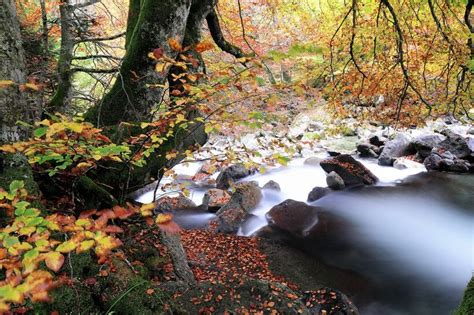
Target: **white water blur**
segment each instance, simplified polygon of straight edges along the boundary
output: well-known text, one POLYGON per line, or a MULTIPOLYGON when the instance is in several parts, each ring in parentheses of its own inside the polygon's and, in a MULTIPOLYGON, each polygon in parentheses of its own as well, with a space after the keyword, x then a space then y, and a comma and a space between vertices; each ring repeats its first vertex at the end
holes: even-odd
POLYGON ((405 193, 360 195, 356 193, 340 193, 332 197, 325 198, 315 203, 328 209, 344 217, 356 225, 356 231, 351 234, 352 241, 373 248, 383 249, 387 256, 382 258, 390 261, 397 266, 397 272, 416 275, 417 278, 435 279, 440 286, 455 288, 464 288, 474 269, 474 216, 460 209, 436 199, 432 196, 420 196, 405 193))
MULTIPOLYGON (((327 187, 326 180, 326 175, 323 169, 319 166, 304 165, 304 159, 297 159, 292 161, 285 167, 271 170, 264 174, 258 174, 245 178, 245 181, 256 181, 261 187, 270 180, 277 182, 281 188, 281 192, 277 192, 268 190, 263 191, 263 198, 258 207, 251 213, 257 217, 250 220, 239 230, 239 235, 251 235, 267 224, 265 214, 275 205, 287 199, 291 199, 306 202, 309 192, 316 186, 323 187, 327 187)), ((425 171, 427 170, 423 168, 417 168, 400 170, 392 167, 381 166, 377 164, 376 160, 360 160, 371 172, 379 178, 379 182, 376 184, 382 186, 393 185, 398 181, 415 174, 425 171)))

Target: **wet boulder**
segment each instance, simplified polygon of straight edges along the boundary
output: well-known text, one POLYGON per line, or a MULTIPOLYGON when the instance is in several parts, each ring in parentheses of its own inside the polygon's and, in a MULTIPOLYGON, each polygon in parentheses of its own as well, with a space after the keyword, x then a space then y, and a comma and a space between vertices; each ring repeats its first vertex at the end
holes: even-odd
POLYGON ((217 232, 228 233, 236 233, 243 222, 248 216, 250 211, 256 207, 262 198, 261 190, 255 182, 247 182, 236 185, 236 190, 233 194, 229 202, 219 209, 216 214, 216 218, 211 223, 211 229, 217 232))
POLYGON ((378 147, 377 147, 373 145, 364 143, 365 144, 361 144, 357 145, 357 150, 360 156, 360 157, 369 158, 378 158, 379 154, 378 156, 377 151, 379 151, 378 147))
POLYGON ((328 173, 335 172, 342 178, 346 186, 363 185, 370 185, 375 184, 378 180, 376 176, 361 163, 355 160, 352 156, 345 154, 330 158, 326 159, 321 162, 321 166, 327 174, 328 173))
POLYGON ((425 167, 424 165, 420 163, 409 159, 404 157, 402 157, 396 159, 393 165, 394 168, 401 170, 405 169, 422 168, 424 169, 425 167))
POLYGON ((166 212, 180 210, 194 209, 198 207, 192 200, 180 193, 177 197, 165 196, 161 197, 156 203, 155 211, 160 212, 166 212))
POLYGON ((427 134, 416 138, 413 142, 414 147, 417 153, 420 158, 424 159, 429 156, 433 148, 437 147, 439 144, 443 139, 440 135, 436 134, 427 134))
POLYGON ((219 209, 230 201, 231 197, 230 193, 226 190, 216 189, 209 189, 204 196, 203 199, 202 204, 203 202, 203 208, 213 212, 217 211, 219 209))
POLYGON ((246 168, 243 164, 236 164, 228 167, 221 171, 216 180, 216 187, 220 189, 228 189, 231 185, 233 183, 238 180, 254 174, 257 171, 254 169, 250 169, 246 168))
POLYGON ((272 227, 276 227, 282 230, 298 237, 304 237, 311 228, 318 222, 317 213, 318 208, 306 204, 306 203, 288 199, 279 204, 274 206, 267 214, 266 217, 272 227))
POLYGON ((378 162, 380 165, 387 166, 392 166, 396 158, 400 157, 414 154, 415 150, 411 139, 407 134, 400 133, 392 140, 387 142, 384 147, 379 157, 378 162))
POLYGON ((314 156, 310 157, 309 157, 304 161, 304 165, 315 166, 319 166, 322 159, 322 158, 314 156))
POLYGON ((435 170, 453 172, 462 173, 466 173, 471 171, 472 167, 470 163, 466 160, 460 159, 453 154, 449 151, 445 151, 440 148, 436 149, 433 149, 430 155, 424 160, 424 164, 427 170, 435 170))
POLYGON ((369 138, 369 142, 370 144, 378 147, 383 146, 385 145, 386 141, 386 139, 384 138, 380 138, 379 136, 375 135, 369 138))
POLYGON ((326 182, 329 188, 333 189, 334 190, 340 190, 344 189, 346 185, 345 185, 344 181, 341 176, 340 176, 335 172, 333 171, 326 175, 326 182))
POLYGON ((468 141, 460 135, 453 132, 447 129, 441 133, 447 137, 442 141, 441 141, 437 147, 450 152, 458 159, 462 159, 470 157, 472 152, 468 144, 468 141))
POLYGON ((281 189, 280 185, 276 182, 272 180, 268 181, 263 187, 263 189, 268 190, 281 191, 281 189))
POLYGON ((326 187, 314 187, 308 195, 307 201, 310 202, 316 201, 317 200, 325 196, 331 192, 331 189, 330 189, 326 187))

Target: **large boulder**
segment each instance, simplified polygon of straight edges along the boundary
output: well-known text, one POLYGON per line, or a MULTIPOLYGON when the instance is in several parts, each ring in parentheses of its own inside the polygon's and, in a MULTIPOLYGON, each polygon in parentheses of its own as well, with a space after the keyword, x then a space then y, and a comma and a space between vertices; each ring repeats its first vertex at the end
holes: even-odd
POLYGON ((165 196, 161 197, 156 203, 156 211, 160 212, 164 212, 180 210, 194 209, 198 207, 197 206, 193 201, 182 194, 180 193, 179 195, 175 197, 165 196))
POLYGON ((289 199, 275 206, 265 215, 271 226, 276 227, 298 237, 302 237, 306 236, 309 230, 318 222, 317 213, 317 208, 302 202, 289 199))
POLYGON ((202 201, 203 207, 204 208, 210 211, 214 212, 218 210, 230 201, 231 197, 230 193, 226 190, 216 189, 209 189, 204 196, 202 201))
POLYGON ((459 135, 447 129, 441 133, 446 136, 446 139, 439 143, 438 148, 442 148, 443 150, 451 152, 456 158, 461 159, 468 158, 471 154, 471 150, 466 139, 459 135))
POLYGON ((428 134, 417 137, 413 142, 414 147, 420 158, 424 159, 429 156, 433 148, 437 147, 439 144, 443 139, 440 135, 436 134, 428 134))
POLYGON ((234 182, 238 180, 246 177, 255 173, 257 171, 254 169, 250 169, 246 168, 243 164, 236 164, 228 167, 221 171, 216 180, 216 187, 220 189, 228 189, 234 182))
POLYGON ((328 173, 335 172, 342 178, 346 186, 361 185, 370 185, 374 184, 379 180, 376 176, 361 163, 357 161, 351 156, 346 154, 343 154, 332 158, 326 159, 321 162, 321 166, 327 174, 328 173))
POLYGON ((248 216, 250 211, 256 208, 262 197, 262 193, 261 190, 255 182, 247 182, 245 183, 241 183, 236 186, 236 190, 233 194, 229 202, 217 211, 215 219, 211 223, 211 229, 217 232, 230 233, 236 233, 243 222, 248 216))
POLYGON ((387 142, 384 147, 379 157, 378 162, 380 165, 387 166, 392 166, 396 158, 413 154, 415 153, 414 147, 410 137, 407 134, 400 133, 392 140, 387 142))
POLYGON ((317 200, 325 196, 331 192, 331 189, 330 189, 326 187, 314 187, 308 195, 307 201, 310 202, 316 201, 317 200))
POLYGON ((465 173, 471 171, 472 167, 470 163, 466 160, 460 159, 455 156, 449 151, 445 151, 441 148, 437 148, 432 150, 431 154, 424 160, 424 164, 427 170, 433 170, 446 171, 460 173, 465 173))

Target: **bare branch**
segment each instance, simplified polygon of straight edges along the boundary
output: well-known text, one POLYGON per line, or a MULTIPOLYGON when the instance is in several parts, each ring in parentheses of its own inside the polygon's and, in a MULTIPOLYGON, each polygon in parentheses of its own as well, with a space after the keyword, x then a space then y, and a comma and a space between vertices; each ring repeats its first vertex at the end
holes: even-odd
POLYGON ((73 72, 77 72, 92 73, 115 73, 119 71, 119 68, 103 69, 93 69, 78 67, 74 68, 73 68, 69 71, 73 72))
POLYGON ((84 56, 77 56, 72 58, 75 60, 80 60, 97 59, 110 59, 120 61, 122 60, 122 58, 116 57, 109 55, 88 55, 84 56))
POLYGON ((107 37, 89 38, 82 38, 76 41, 76 43, 91 42, 108 41, 117 39, 124 36, 127 33, 123 32, 121 33, 107 37))

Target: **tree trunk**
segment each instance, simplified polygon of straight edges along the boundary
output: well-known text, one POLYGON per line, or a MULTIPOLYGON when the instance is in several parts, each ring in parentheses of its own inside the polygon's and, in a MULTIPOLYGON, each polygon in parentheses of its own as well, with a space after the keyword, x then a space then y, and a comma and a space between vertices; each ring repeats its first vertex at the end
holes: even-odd
POLYGON ((159 72, 155 71, 155 63, 147 54, 158 48, 162 48, 167 56, 174 59, 178 53, 169 47, 168 40, 172 38, 182 42, 185 34, 185 29, 191 6, 191 0, 168 0, 164 1, 148 0, 132 0, 130 4, 129 22, 136 23, 132 33, 132 27, 127 27, 127 50, 114 85, 101 102, 89 110, 85 116, 87 120, 99 126, 112 126, 124 121, 146 121, 150 119, 150 111, 161 99, 164 90, 159 86, 164 84, 168 74, 168 71, 159 72), (140 8, 137 21, 135 21, 137 7, 140 8))
POLYGON ((58 82, 55 93, 48 106, 47 111, 54 113, 57 111, 64 113, 68 111, 70 105, 72 93, 72 79, 71 66, 74 55, 75 37, 75 33, 73 21, 73 8, 70 4, 70 0, 64 0, 59 7, 60 13, 61 35, 61 45, 57 68, 58 78, 58 82))
POLYGON ((24 51, 22 47, 19 22, 17 17, 15 4, 15 0, 0 0, 0 81, 12 81, 12 84, 7 84, 2 88, 0 85, 0 143, 16 141, 25 137, 27 135, 20 128, 16 126, 16 121, 28 121, 30 117, 26 99, 20 90, 20 85, 26 83, 25 68, 24 51))

